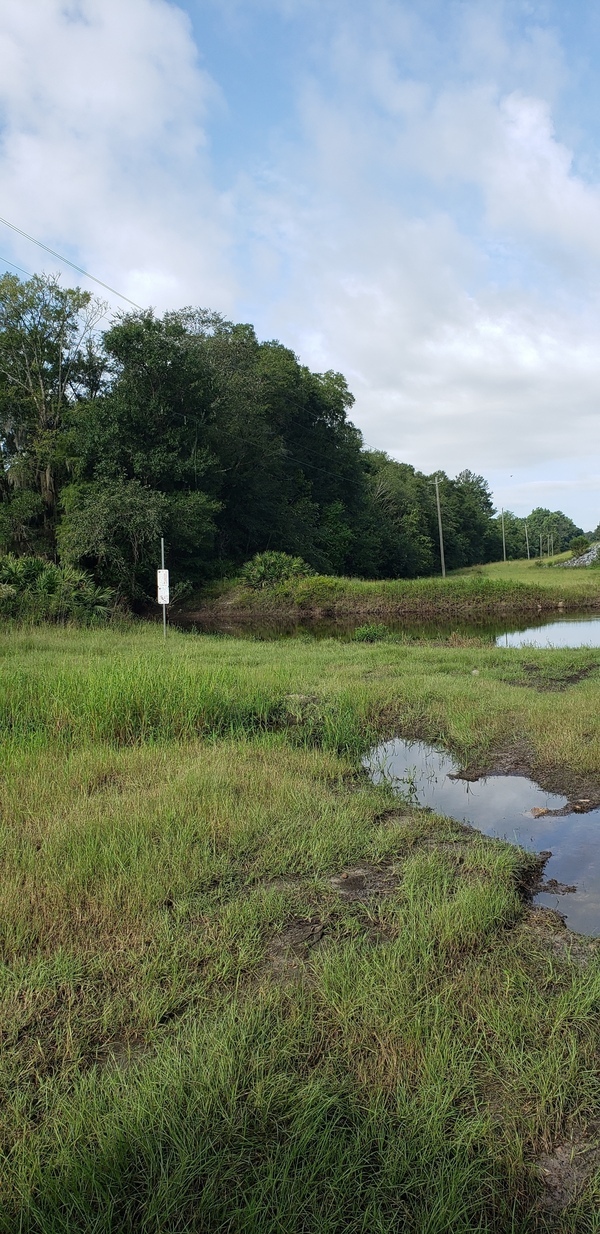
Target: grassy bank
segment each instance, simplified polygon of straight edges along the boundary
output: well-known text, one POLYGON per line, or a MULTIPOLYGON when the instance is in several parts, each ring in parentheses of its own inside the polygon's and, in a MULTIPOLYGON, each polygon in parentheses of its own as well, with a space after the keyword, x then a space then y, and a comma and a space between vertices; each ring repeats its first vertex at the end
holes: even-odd
POLYGON ((480 618, 496 613, 519 614, 546 612, 555 609, 600 608, 600 570, 572 570, 546 566, 538 567, 528 561, 499 563, 454 574, 445 578, 378 580, 370 581, 338 577, 312 576, 293 579, 258 591, 234 582, 212 586, 185 609, 185 619, 214 616, 255 619, 272 616, 283 618, 310 616, 314 617, 383 616, 399 618, 480 618))
POLYGON ((158 630, 132 627, 128 632, 51 630, 0 635, 1 1065, 1 1231, 160 1231, 337 1232, 598 1230, 598 1188, 589 1169, 561 1209, 540 1182, 543 1162, 569 1136, 589 1163, 599 1093, 600 961, 596 947, 573 940, 549 918, 525 908, 519 889, 530 861, 523 853, 404 804, 360 775, 360 755, 379 733, 421 734, 450 746, 464 763, 490 764, 511 752, 537 775, 600 783, 597 652, 524 653, 472 644, 444 647, 287 642, 253 643, 171 634, 165 648, 158 630))

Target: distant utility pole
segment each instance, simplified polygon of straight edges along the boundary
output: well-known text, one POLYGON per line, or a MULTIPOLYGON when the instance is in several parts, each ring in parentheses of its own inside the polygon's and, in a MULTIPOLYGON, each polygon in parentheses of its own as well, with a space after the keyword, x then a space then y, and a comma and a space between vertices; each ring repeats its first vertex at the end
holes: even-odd
POLYGON ((504 511, 502 507, 501 514, 502 531, 503 549, 503 559, 505 563, 507 559, 506 556, 506 545, 505 532, 504 511))
POLYGON ((445 557, 444 553, 443 530, 439 492, 438 478, 436 475, 435 480, 436 498, 438 521, 440 547, 441 567, 442 577, 446 578, 445 557))
POLYGON ((549 560, 550 558, 550 536, 548 533, 547 538, 547 554, 549 560))
POLYGON ((540 533, 540 551, 539 556, 540 554, 540 561, 543 557, 543 539, 541 531, 540 533))
POLYGON ((526 539, 527 555, 527 559, 530 560, 530 550, 528 534, 528 527, 527 520, 525 520, 525 531, 526 539))

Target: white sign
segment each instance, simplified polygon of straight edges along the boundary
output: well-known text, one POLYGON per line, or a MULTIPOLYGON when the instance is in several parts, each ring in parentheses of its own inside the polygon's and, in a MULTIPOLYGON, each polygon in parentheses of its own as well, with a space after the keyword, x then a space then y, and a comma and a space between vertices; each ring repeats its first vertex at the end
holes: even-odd
POLYGON ((162 605, 167 605, 170 603, 169 594, 169 571, 166 569, 157 569, 157 602, 162 605))

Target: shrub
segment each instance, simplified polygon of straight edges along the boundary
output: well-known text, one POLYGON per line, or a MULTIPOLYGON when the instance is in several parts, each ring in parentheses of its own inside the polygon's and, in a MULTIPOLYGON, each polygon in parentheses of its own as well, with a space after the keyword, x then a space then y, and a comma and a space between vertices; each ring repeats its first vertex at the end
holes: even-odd
POLYGON ((371 643, 385 639, 388 635, 388 631, 386 626, 382 624, 365 624, 356 628, 353 635, 355 641, 371 643))
POLYGON ((283 552, 267 551, 262 553, 258 553, 242 568, 241 576, 245 584, 254 589, 259 589, 279 584, 296 577, 303 577, 314 574, 312 568, 300 557, 293 557, 283 552))
POLYGON ((575 558, 586 552, 590 546, 590 541, 584 534, 576 537, 570 542, 569 547, 573 557, 575 558))
POLYGON ((60 566, 36 557, 16 557, 10 554, 0 558, 0 616, 18 620, 49 621, 63 621, 72 620, 87 624, 104 619, 108 616, 114 601, 114 593, 110 590, 97 587, 91 577, 86 573, 67 566, 60 566))

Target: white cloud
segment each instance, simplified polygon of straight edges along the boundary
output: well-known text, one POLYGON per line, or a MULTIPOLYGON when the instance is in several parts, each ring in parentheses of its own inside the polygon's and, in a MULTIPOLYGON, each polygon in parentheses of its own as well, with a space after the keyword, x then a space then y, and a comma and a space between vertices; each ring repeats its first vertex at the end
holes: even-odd
MULTIPOLYGON (((199 66, 188 20, 181 10, 160 0, 83 0, 69 5, 56 0, 4 0, 0 22, 0 175, 3 185, 2 214, 143 304, 176 305, 191 299, 225 308, 231 305, 234 287, 228 256, 228 207, 211 186, 204 124, 208 107, 218 101, 217 88, 199 66)), ((39 256, 24 242, 13 242, 12 254, 24 266, 39 268, 39 256)), ((6 255, 10 236, 2 235, 2 250, 6 255)))
MULTIPOLYGON (((502 0, 427 7, 377 0, 368 6, 345 0, 213 0, 212 10, 243 22, 293 21, 299 52, 289 80, 289 114, 274 112, 272 130, 265 132, 260 166, 248 164, 227 192, 216 191, 210 137, 212 116, 231 104, 201 66, 187 15, 169 0, 30 0, 4 0, 0 17, 0 212, 138 301, 163 308, 194 302, 254 320, 263 336, 281 338, 318 368, 337 367, 346 372, 357 397, 355 416, 368 441, 424 468, 468 466, 493 476, 503 502, 510 505, 510 472, 535 476, 537 502, 546 503, 542 492, 580 494, 590 508, 576 517, 591 526, 598 519, 593 478, 600 473, 598 264, 600 257, 600 186, 576 174, 573 153, 558 120, 560 92, 569 70, 556 35, 540 22, 510 27, 502 0)), ((41 266, 35 249, 5 234, 0 252, 29 269, 41 266)))
MULTIPOLYGON (((470 79, 441 83, 397 67, 392 36, 384 50, 381 29, 373 47, 353 41, 349 24, 334 50, 338 89, 323 89, 313 75, 303 94, 304 146, 280 153, 279 174, 255 190, 252 224, 264 247, 270 243, 287 275, 286 287, 269 303, 269 286, 260 287, 261 325, 291 341, 310 364, 346 371, 358 400, 353 414, 368 441, 426 469, 444 466, 452 473, 466 466, 501 477, 518 466, 547 467, 549 492, 555 493, 562 467, 585 454, 592 472, 600 470, 600 355, 597 344, 600 315, 596 289, 600 251, 600 189, 575 175, 571 151, 556 137, 550 100, 560 76, 555 41, 536 37, 516 50, 523 64, 547 52, 548 64, 536 64, 537 84, 549 81, 548 97, 532 96, 515 86, 509 47, 501 47, 497 57, 511 81, 480 78, 472 61, 470 79)), ((590 484, 586 494, 590 525, 598 520, 600 505, 590 484)), ((488 28, 488 63, 493 59, 488 28)))

